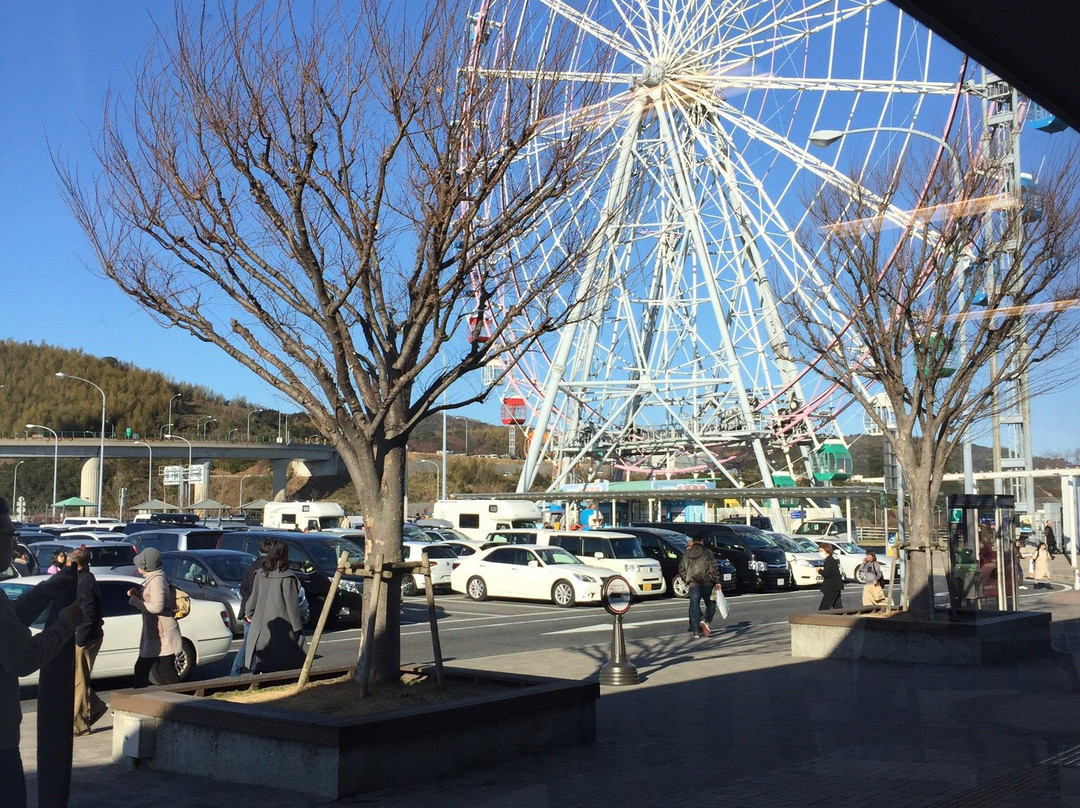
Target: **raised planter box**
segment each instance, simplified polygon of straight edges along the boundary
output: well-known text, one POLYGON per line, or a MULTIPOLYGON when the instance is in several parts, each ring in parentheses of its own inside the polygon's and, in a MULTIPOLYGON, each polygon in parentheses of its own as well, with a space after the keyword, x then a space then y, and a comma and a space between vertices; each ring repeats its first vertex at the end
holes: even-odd
POLYGON ((873 609, 839 610, 789 616, 792 657, 852 659, 954 665, 977 665, 1020 659, 1051 652, 1050 628, 1051 618, 1049 613, 976 611, 964 613, 951 620, 943 613, 938 620, 917 621, 902 612, 883 617, 873 609))
MULTIPOLYGON (((242 783, 265 784, 267 772, 274 772, 274 782, 287 784, 290 790, 334 798, 406 783, 418 776, 429 778, 550 748, 592 742, 596 737, 595 703, 600 693, 598 684, 484 672, 447 669, 447 683, 462 679, 505 683, 513 688, 493 695, 354 718, 336 718, 264 705, 246 705, 205 698, 210 693, 251 687, 252 677, 219 679, 185 685, 115 692, 111 704, 114 711, 113 758, 134 758, 151 768, 211 777, 242 783)), ((294 675, 256 677, 262 686, 296 681, 294 675)), ((333 678, 348 673, 349 669, 320 671, 311 678, 333 678)))

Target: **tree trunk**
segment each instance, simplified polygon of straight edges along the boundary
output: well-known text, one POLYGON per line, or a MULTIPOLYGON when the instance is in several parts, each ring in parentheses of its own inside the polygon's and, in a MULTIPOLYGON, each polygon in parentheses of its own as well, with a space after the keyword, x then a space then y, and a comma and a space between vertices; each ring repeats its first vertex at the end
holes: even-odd
POLYGON ((906 570, 909 613, 922 619, 931 619, 933 615, 934 599, 929 556, 932 536, 932 517, 934 498, 928 489, 929 485, 912 485, 911 510, 907 540, 911 549, 908 552, 906 570))

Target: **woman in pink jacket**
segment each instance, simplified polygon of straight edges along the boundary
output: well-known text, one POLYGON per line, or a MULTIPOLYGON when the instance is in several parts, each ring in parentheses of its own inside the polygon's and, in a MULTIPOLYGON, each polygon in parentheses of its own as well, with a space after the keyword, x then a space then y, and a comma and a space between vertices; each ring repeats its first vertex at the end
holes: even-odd
POLYGON ((180 682, 175 665, 175 655, 182 650, 182 639, 177 621, 174 616, 176 607, 174 591, 163 574, 161 553, 153 547, 145 549, 134 558, 134 564, 145 581, 141 589, 132 588, 128 592, 130 603, 142 613, 143 624, 139 656, 135 665, 133 687, 138 688, 149 686, 152 673, 155 684, 174 684, 180 682))

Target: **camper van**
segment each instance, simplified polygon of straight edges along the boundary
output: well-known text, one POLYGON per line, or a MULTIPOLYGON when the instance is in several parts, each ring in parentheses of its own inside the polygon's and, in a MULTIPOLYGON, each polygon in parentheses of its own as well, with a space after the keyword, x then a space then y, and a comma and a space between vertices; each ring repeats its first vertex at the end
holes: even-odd
POLYGON ((509 501, 482 499, 469 500, 440 500, 434 503, 433 517, 450 522, 453 528, 473 539, 485 540, 490 532, 516 528, 526 529, 539 527, 543 521, 540 507, 531 501, 509 501))
POLYGON ((341 505, 333 502, 268 502, 263 510, 263 527, 269 529, 304 531, 308 530, 319 531, 341 527, 345 512, 341 505))

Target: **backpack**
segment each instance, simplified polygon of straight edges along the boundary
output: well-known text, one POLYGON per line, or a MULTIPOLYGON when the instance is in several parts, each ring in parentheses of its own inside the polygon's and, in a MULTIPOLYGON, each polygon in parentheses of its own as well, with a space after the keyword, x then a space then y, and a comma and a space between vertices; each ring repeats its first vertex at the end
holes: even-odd
POLYGON ((719 579, 715 556, 706 549, 701 555, 688 561, 685 578, 687 584, 694 583, 709 585, 715 585, 719 579))
POLYGON ((174 586, 172 587, 174 598, 174 612, 173 617, 178 620, 182 619, 190 613, 191 609, 191 599, 189 593, 174 586))

